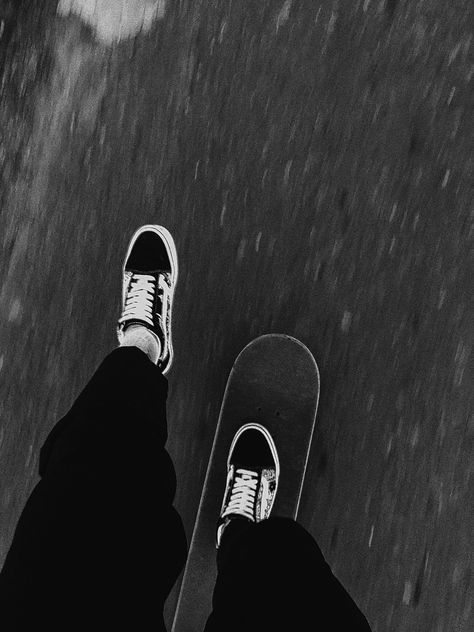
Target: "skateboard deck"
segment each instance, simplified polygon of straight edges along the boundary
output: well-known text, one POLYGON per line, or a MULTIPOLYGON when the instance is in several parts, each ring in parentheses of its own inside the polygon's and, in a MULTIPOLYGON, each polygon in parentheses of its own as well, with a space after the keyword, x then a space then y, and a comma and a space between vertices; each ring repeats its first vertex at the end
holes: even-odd
POLYGON ((274 440, 280 461, 280 474, 278 488, 271 515, 297 518, 300 501, 319 399, 319 371, 311 352, 299 341, 289 336, 280 334, 268 334, 256 338, 241 351, 234 363, 227 382, 213 444, 175 614, 172 632, 202 632, 212 609, 212 597, 217 573, 215 540, 217 524, 225 491, 229 448, 236 431, 243 425, 250 422, 260 423, 269 430, 274 440))

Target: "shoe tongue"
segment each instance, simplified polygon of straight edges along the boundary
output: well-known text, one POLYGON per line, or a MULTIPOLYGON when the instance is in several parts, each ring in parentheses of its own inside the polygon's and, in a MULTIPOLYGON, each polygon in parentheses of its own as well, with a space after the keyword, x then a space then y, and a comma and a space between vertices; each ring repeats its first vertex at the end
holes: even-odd
POLYGON ((253 465, 246 465, 238 463, 234 463, 235 471, 236 472, 239 470, 244 470, 249 471, 257 475, 258 475, 259 470, 263 467, 261 465, 257 466, 253 465))
POLYGON ((166 271, 162 270, 153 270, 147 271, 141 270, 129 269, 128 271, 132 273, 132 274, 145 275, 153 275, 153 276, 157 275, 161 273, 166 273, 166 271))

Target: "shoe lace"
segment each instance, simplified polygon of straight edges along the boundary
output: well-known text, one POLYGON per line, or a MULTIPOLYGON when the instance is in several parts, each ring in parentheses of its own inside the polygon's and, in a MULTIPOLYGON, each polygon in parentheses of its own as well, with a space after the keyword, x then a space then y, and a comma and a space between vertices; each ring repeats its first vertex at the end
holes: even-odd
POLYGON ((232 489, 231 496, 227 507, 223 515, 223 517, 229 514, 233 514, 238 513, 254 521, 254 506, 258 483, 258 475, 256 472, 244 469, 237 469, 236 475, 232 489))
POLYGON ((153 310, 155 287, 155 279, 153 275, 139 274, 134 274, 132 277, 127 295, 124 309, 120 320, 123 321, 131 316, 143 320, 153 327, 153 310))

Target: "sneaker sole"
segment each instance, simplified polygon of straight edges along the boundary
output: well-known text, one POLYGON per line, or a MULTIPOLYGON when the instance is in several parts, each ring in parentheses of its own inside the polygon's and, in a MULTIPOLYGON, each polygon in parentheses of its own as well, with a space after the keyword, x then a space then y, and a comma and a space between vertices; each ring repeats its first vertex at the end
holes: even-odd
MULTIPOLYGON (((152 231, 161 237, 171 264, 171 276, 169 334, 168 346, 169 348, 169 360, 167 366, 163 372, 165 376, 171 367, 174 355, 172 341, 172 313, 175 289, 178 277, 178 261, 177 252, 173 237, 169 231, 162 226, 147 224, 140 227, 133 235, 129 244, 122 268, 123 275, 125 274, 127 261, 138 237, 144 232, 152 231)), ((122 307, 125 302, 125 292, 122 287, 122 307)))

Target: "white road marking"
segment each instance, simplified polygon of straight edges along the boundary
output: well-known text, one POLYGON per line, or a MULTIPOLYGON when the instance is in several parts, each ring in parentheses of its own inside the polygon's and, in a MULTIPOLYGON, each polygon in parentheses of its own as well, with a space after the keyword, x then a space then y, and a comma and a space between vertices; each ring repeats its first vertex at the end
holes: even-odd
POLYGON ((65 17, 72 14, 77 15, 85 22, 94 28, 98 39, 106 45, 111 45, 123 39, 134 37, 139 33, 148 31, 152 26, 155 20, 163 18, 166 4, 165 0, 60 0, 57 11, 60 16, 65 17))

